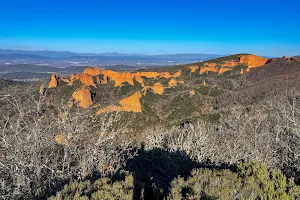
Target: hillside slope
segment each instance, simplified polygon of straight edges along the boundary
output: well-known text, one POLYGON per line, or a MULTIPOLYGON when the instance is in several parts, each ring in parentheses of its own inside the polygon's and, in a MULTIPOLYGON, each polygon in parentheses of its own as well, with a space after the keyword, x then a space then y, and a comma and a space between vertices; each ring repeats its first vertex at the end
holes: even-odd
POLYGON ((211 120, 217 120, 222 109, 235 104, 252 104, 262 100, 270 96, 281 92, 292 84, 298 84, 298 76, 300 64, 298 58, 267 59, 255 55, 245 54, 236 54, 203 62, 164 68, 154 69, 150 71, 124 72, 119 72, 108 70, 102 70, 95 68, 86 68, 82 74, 75 74, 69 77, 58 77, 58 75, 52 75, 47 92, 50 96, 53 103, 65 98, 69 106, 76 105, 84 109, 93 109, 96 115, 108 112, 122 112, 125 116, 129 115, 132 122, 129 126, 131 130, 145 128, 145 124, 150 125, 162 123, 166 125, 176 125, 200 118, 205 118, 211 120))

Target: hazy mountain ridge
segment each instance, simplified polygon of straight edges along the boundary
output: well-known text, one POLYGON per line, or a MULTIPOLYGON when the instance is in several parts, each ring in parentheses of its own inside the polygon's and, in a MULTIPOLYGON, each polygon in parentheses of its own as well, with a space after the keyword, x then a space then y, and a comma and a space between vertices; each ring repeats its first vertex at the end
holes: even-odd
POLYGON ((65 68, 54 67, 45 65, 22 64, 21 64, 16 64, 18 65, 0 65, 0 78, 3 78, 11 80, 20 80, 27 81, 44 79, 47 80, 49 79, 49 75, 53 73, 57 73, 61 75, 62 76, 69 75, 75 73, 79 73, 83 71, 86 67, 84 66, 73 66, 65 68))
POLYGON ((158 61, 166 59, 167 60, 179 60, 186 59, 184 60, 195 59, 208 59, 221 56, 216 54, 165 54, 157 55, 137 54, 133 54, 111 53, 75 53, 67 51, 28 51, 20 50, 0 49, 0 59, 2 58, 25 59, 34 59, 32 58, 39 59, 58 59, 56 60, 65 59, 97 59, 112 60, 110 59, 119 60, 141 60, 158 61))
POLYGON ((169 54, 155 55, 133 54, 109 53, 76 53, 65 51, 26 51, 20 50, 0 49, 0 78, 30 80, 34 77, 37 79, 43 79, 46 77, 44 73, 57 73, 61 75, 68 75, 72 73, 79 73, 83 71, 85 67, 82 66, 100 66, 100 68, 119 70, 129 71, 148 68, 154 66, 175 65, 175 64, 195 62, 209 59, 219 57, 219 55, 213 54, 169 54))
POLYGON ((32 51, 20 50, 4 49, 0 49, 0 54, 5 55, 28 55, 40 57, 57 58, 61 58, 73 56, 77 55, 78 54, 74 53, 67 51, 47 51, 49 50, 41 51, 32 51))

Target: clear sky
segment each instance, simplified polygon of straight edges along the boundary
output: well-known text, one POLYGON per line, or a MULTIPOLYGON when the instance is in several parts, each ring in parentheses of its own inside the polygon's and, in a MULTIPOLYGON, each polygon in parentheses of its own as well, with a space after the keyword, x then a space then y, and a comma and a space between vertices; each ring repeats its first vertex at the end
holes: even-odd
POLYGON ((237 0, 150 0, 100 0, 96 1, 84 0, 1 0, 0 13, 0 48, 5 48, 29 50, 65 50, 77 52, 98 52, 142 53, 151 54, 178 53, 207 53, 228 54, 245 52, 268 56, 300 55, 300 0, 253 0, 249 1, 237 0))

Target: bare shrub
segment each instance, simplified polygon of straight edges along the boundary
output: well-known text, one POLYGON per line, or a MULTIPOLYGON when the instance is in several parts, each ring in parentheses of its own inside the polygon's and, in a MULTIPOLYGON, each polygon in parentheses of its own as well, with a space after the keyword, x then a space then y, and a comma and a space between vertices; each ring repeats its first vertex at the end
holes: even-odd
POLYGON ((230 115, 224 116, 219 122, 215 124, 199 120, 198 123, 188 124, 183 127, 180 127, 162 131, 164 134, 149 131, 147 134, 148 147, 150 143, 154 147, 164 147, 172 151, 176 151, 178 150, 186 152, 189 156, 199 162, 204 162, 208 160, 218 163, 236 163, 241 160, 249 161, 252 160, 257 160, 271 164, 274 156, 274 151, 272 139, 273 137, 267 129, 266 115, 259 111, 243 112, 240 110, 232 110, 230 115))
POLYGON ((272 108, 272 120, 274 125, 272 130, 276 136, 276 146, 277 152, 276 156, 278 161, 276 164, 288 174, 288 175, 296 177, 296 181, 299 182, 300 180, 300 94, 296 91, 292 91, 287 95, 279 97, 276 101, 269 102, 268 106, 271 111, 272 108))
POLYGON ((209 160, 215 163, 224 163, 233 164, 242 161, 248 162, 252 160, 263 162, 273 167, 278 167, 284 171, 288 176, 294 176, 299 183, 300 171, 300 93, 289 91, 285 95, 273 97, 273 99, 254 106, 244 107, 235 107, 231 108, 225 113, 223 113, 220 119, 217 123, 211 123, 200 121, 193 124, 188 124, 183 127, 179 127, 170 129, 153 129, 146 132, 147 138, 148 150, 155 147, 166 148, 172 151, 178 150, 186 152, 189 156, 199 162, 205 162, 209 160))
POLYGON ((268 119, 268 112, 262 107, 258 108, 253 107, 246 109, 231 109, 227 115, 223 115, 220 121, 217 125, 215 132, 211 134, 213 143, 208 144, 214 149, 211 154, 213 161, 231 163, 236 163, 242 160, 248 162, 252 160, 260 161, 272 165, 274 162, 275 155, 274 144, 274 134, 270 130, 271 124, 268 119))
POLYGON ((123 131, 113 125, 119 120, 118 112, 97 117, 88 110, 84 111, 78 109, 65 106, 65 102, 53 108, 44 103, 45 95, 34 92, 27 94, 20 88, 15 88, 0 96, 0 109, 2 115, 0 119, 1 134, 0 139, 0 190, 1 198, 7 198, 12 199, 37 197, 41 198, 54 190, 63 183, 73 178, 85 179, 92 176, 96 173, 100 175, 115 173, 123 164, 129 155, 134 154, 130 143, 116 144, 116 137, 123 131), (55 139, 60 139, 60 141, 55 141, 55 139))
POLYGON ((174 127, 170 129, 160 128, 155 128, 147 130, 145 134, 146 136, 146 149, 149 150, 153 149, 158 148, 166 149, 170 151, 181 151, 186 152, 188 156, 198 161, 203 161, 203 157, 208 153, 206 149, 210 131, 206 128, 210 128, 202 121, 198 121, 198 123, 187 124, 181 127, 174 127))
MULTIPOLYGON (((82 110, 75 107, 69 108, 64 101, 54 107, 46 103, 47 93, 41 93, 17 87, 0 94, 0 197, 4 199, 37 198, 42 198, 54 191, 62 184, 74 178, 82 180, 96 175, 109 176, 114 174, 126 163, 127 159, 135 155, 136 151, 128 138, 124 137, 118 142, 118 137, 126 127, 119 127, 114 125, 120 120, 120 115, 116 113, 104 114, 96 117, 91 110, 82 110)), ((252 160, 258 161, 279 167, 289 176, 294 176, 299 183, 300 171, 300 96, 297 92, 289 93, 285 96, 279 96, 267 102, 246 108, 242 107, 233 107, 223 113, 219 121, 215 123, 200 120, 196 123, 187 124, 183 126, 169 129, 162 127, 154 127, 144 132, 146 150, 158 148, 173 152, 183 152, 197 162, 205 162, 209 160, 217 164, 226 163, 233 164, 242 161, 248 162, 252 160)))

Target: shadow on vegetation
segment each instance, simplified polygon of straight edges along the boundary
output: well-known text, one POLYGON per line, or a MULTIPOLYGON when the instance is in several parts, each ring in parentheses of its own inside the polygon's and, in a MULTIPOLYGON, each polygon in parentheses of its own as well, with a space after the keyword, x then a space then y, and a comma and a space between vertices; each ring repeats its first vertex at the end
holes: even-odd
POLYGON ((236 168, 234 166, 224 165, 217 166, 208 162, 206 163, 198 163, 189 158, 185 153, 180 151, 172 152, 157 148, 148 151, 144 149, 144 145, 143 144, 140 150, 139 149, 138 155, 132 158, 127 161, 126 170, 133 173, 134 177, 134 200, 143 199, 163 199, 169 193, 169 189, 171 185, 171 181, 178 177, 178 176, 186 178, 191 175, 191 171, 195 168, 220 169, 229 169, 232 171, 236 171, 236 168))

